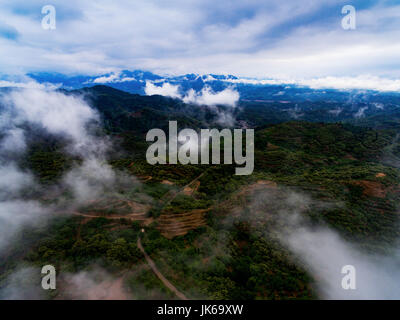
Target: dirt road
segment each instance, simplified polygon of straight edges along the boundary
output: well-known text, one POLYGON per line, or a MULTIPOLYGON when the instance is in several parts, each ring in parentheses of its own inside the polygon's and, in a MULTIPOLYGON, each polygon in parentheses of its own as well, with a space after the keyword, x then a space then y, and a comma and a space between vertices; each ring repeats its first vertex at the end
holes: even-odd
POLYGON ((137 245, 140 250, 144 255, 147 262, 153 271, 156 275, 163 283, 163 284, 173 292, 174 292, 176 296, 180 298, 182 300, 188 300, 188 298, 182 293, 170 282, 166 279, 158 269, 153 260, 148 256, 143 247, 141 241, 140 236, 137 241, 137 245))

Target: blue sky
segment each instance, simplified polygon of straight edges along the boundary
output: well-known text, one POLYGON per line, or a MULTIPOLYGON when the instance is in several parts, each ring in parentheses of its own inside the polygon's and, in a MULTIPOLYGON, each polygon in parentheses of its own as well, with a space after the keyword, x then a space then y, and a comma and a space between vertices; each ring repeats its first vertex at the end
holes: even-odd
POLYGON ((288 79, 305 79, 327 77, 377 77, 397 79, 400 71, 400 1, 368 0, 357 1, 317 0, 265 0, 245 0, 177 0, 165 1, 141 0, 93 1, 63 0, 43 1, 2 0, 0 6, 0 72, 4 74, 21 74, 34 71, 53 71, 71 74, 98 74, 125 69, 142 69, 164 74, 204 73, 233 74, 244 77, 288 79), (349 3, 357 9, 357 30, 343 30, 341 26, 341 8, 349 3), (54 5, 57 11, 57 30, 44 30, 41 26, 41 7, 49 4, 54 5))

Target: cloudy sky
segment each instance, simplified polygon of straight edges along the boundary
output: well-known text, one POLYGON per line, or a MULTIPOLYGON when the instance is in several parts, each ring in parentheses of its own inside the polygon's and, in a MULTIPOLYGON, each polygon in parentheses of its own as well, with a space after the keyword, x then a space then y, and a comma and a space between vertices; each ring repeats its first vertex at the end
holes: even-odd
POLYGON ((308 79, 318 77, 354 77, 365 76, 395 79, 400 72, 400 0, 361 0, 351 1, 329 0, 248 0, 244 1, 230 0, 158 0, 121 0, 115 1, 45 0, 2 0, 0 4, 0 73, 12 75, 35 71, 55 71, 70 74, 97 74, 124 69, 143 69, 166 75, 190 73, 206 73, 233 74, 243 77, 293 79, 308 79), (341 12, 343 6, 351 4, 356 8, 356 30, 344 30, 340 22, 344 16, 341 12), (44 16, 41 12, 43 6, 51 4, 56 8, 56 30, 43 30, 41 21, 44 16))

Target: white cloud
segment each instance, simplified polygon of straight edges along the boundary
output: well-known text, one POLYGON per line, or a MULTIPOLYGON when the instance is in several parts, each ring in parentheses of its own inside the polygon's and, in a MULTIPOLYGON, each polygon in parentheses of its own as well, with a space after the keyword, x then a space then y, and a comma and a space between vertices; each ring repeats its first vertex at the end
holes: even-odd
POLYGON ((200 105, 213 106, 220 105, 224 105, 232 107, 235 107, 240 97, 239 93, 235 89, 231 88, 227 88, 221 91, 215 92, 209 87, 205 86, 201 91, 197 92, 193 89, 188 90, 185 94, 180 94, 180 88, 178 85, 174 85, 167 82, 165 82, 160 86, 154 85, 151 81, 146 81, 145 93, 148 95, 159 95, 166 96, 174 98, 178 98, 182 100, 186 103, 190 103, 200 105))
POLYGON ((151 82, 150 81, 146 81, 145 91, 146 95, 159 95, 182 99, 182 97, 179 91, 179 86, 177 85, 173 85, 167 82, 165 82, 160 86, 155 85, 151 82))
POLYGON ((108 76, 102 76, 94 79, 93 82, 94 83, 110 83, 115 82, 120 79, 120 74, 118 73, 113 73, 108 76))
MULTIPOLYGON (((93 136, 87 124, 99 121, 97 113, 80 97, 43 89, 25 89, 20 88, 4 93, 0 102, 2 106, 0 113, 0 131, 1 135, 0 156, 0 255, 11 245, 20 240, 14 238, 23 227, 42 226, 46 224, 48 220, 62 212, 72 212, 82 204, 86 204, 91 200, 103 199, 110 195, 115 197, 115 193, 121 188, 127 189, 135 186, 139 183, 132 177, 113 169, 106 161, 106 154, 110 145, 109 141, 105 138, 93 136), (69 150, 80 156, 81 161, 74 162, 72 167, 56 185, 48 185, 44 187, 36 182, 33 175, 29 172, 19 168, 20 162, 18 157, 9 157, 10 152, 24 152, 27 133, 23 131, 24 125, 33 123, 40 126, 50 133, 69 138, 69 150), (45 197, 53 200, 51 205, 38 200, 45 197), (71 191, 72 197, 65 197, 61 191, 71 191)), ((36 274, 40 279, 40 271, 29 268, 24 268, 15 271, 5 278, 0 293, 0 299, 47 299, 36 280, 31 275, 36 274)), ((110 289, 111 277, 109 281, 103 282, 97 288, 88 288, 80 287, 74 298, 86 293, 96 298, 96 293, 110 289)), ((121 285, 112 289, 111 298, 118 293, 124 294, 122 280, 116 283, 121 285)), ((76 280, 80 282, 84 281, 86 276, 90 278, 91 273, 77 274, 76 280)), ((90 285, 87 281, 83 285, 90 285)), ((77 285, 75 281, 71 286, 77 285)))
POLYGON ((332 77, 332 76, 320 78, 302 79, 254 79, 246 78, 232 79, 224 80, 230 83, 239 84, 262 85, 292 85, 305 86, 314 89, 321 89, 354 90, 372 90, 384 92, 400 92, 400 79, 391 79, 368 75, 361 75, 356 77, 332 77))
POLYGON ((60 92, 38 89, 23 89, 21 90, 13 90, 2 98, 2 102, 6 105, 12 117, 12 125, 19 126, 26 121, 32 123, 40 125, 49 132, 53 134, 61 134, 73 140, 73 152, 81 154, 93 147, 92 140, 94 139, 88 135, 86 126, 90 121, 99 122, 99 115, 83 101, 81 97, 70 95, 66 95, 60 92))
POLYGON ((124 285, 123 277, 117 278, 103 269, 95 265, 90 267, 90 271, 83 271, 73 274, 69 273, 63 274, 62 279, 64 286, 62 295, 64 299, 75 300, 77 299, 82 300, 126 300, 131 295, 125 290, 124 285))
MULTIPOLYGON (((20 199, 9 200, 2 198, 0 201, 0 251, 11 242, 15 233, 22 225, 28 224, 33 225, 41 223, 43 218, 50 212, 49 209, 43 206, 37 201, 28 201, 20 199)), ((18 189, 23 185, 15 185, 7 191, 12 191, 12 189, 18 189)), ((9 181, 15 183, 19 182, 14 179, 9 181)), ((25 178, 20 179, 23 184, 25 178)))
POLYGON ((281 188, 275 191, 268 190, 256 195, 250 208, 250 216, 243 217, 252 223, 260 221, 258 219, 266 219, 265 223, 274 227, 268 229, 268 237, 275 236, 293 253, 314 280, 319 298, 324 299, 400 299, 400 288, 398 284, 400 280, 400 274, 398 266, 400 262, 400 247, 391 247, 386 255, 373 253, 368 253, 355 244, 350 242, 339 235, 337 231, 320 222, 316 224, 308 219, 304 212, 312 209, 314 213, 322 209, 327 209, 344 205, 343 203, 321 202, 301 193, 281 188), (342 280, 345 276, 342 272, 342 267, 349 265, 355 266, 355 278, 356 290, 345 290, 342 286, 342 280), (261 209, 266 213, 263 218, 258 214, 254 215, 253 207, 257 210, 261 209))
POLYGON ((365 116, 365 112, 368 108, 368 106, 364 106, 366 107, 360 107, 359 109, 354 115, 355 118, 360 118, 365 116))
POLYGON ((284 241, 289 245, 290 249, 294 251, 311 269, 311 275, 318 280, 318 286, 322 298, 329 299, 400 299, 400 288, 398 284, 400 280, 400 274, 399 269, 395 266, 400 262, 399 250, 392 256, 368 255, 359 251, 353 246, 344 240, 335 232, 327 228, 312 228, 304 225, 304 222, 297 220, 298 226, 293 225, 290 233, 284 241), (342 268, 347 265, 351 265, 355 267, 356 290, 344 290, 341 285, 342 280, 345 275, 341 273, 342 268))
POLYGON ((22 88, 37 89, 55 89, 59 86, 48 83, 39 83, 33 80, 31 80, 23 82, 12 81, 4 80, 0 80, 0 87, 22 88))
MULTIPOLYGON (((31 172, 19 169, 19 158, 23 156, 26 146, 26 133, 23 128, 27 124, 35 124, 52 134, 58 135, 69 139, 68 150, 84 159, 82 166, 75 167, 67 176, 65 185, 73 189, 77 198, 68 204, 72 206, 85 197, 97 196, 101 186, 105 184, 112 189, 114 171, 105 162, 105 152, 109 145, 107 140, 92 136, 89 131, 87 125, 91 122, 99 122, 99 115, 80 97, 36 87, 35 89, 29 88, 17 88, 5 93, 1 97, 0 131, 2 135, 0 142, 0 174, 2 178, 0 182, 0 250, 7 246, 22 225, 34 225, 44 221, 52 214, 56 213, 59 208, 42 204, 34 199, 30 199, 29 194, 25 190, 34 190, 40 194, 41 186, 37 184, 31 172)), ((66 199, 57 199, 61 201, 66 199)))
POLYGON ((40 16, 41 1, 33 0, 29 6, 22 0, 6 0, 1 3, 0 20, 18 32, 18 41, 0 36, 0 45, 3 51, 3 57, 0 66, 3 72, 14 73, 39 70, 97 74, 125 69, 140 68, 162 73, 179 74, 195 72, 200 74, 213 73, 227 73, 250 77, 294 78, 305 77, 309 78, 331 76, 357 76, 363 73, 369 73, 383 77, 397 77, 400 68, 398 60, 400 49, 397 39, 400 35, 399 21, 400 5, 390 5, 378 0, 371 4, 357 6, 357 30, 346 31, 341 28, 341 2, 336 0, 319 1, 314 0, 301 3, 292 0, 284 2, 275 0, 238 2, 234 1, 170 1, 168 6, 152 0, 144 2, 123 0, 117 3, 101 0, 94 3, 75 0, 54 3, 59 21, 56 30, 49 31, 41 29, 40 16), (21 14, 20 6, 29 14, 21 14))
POLYGON ((46 294, 44 289, 39 285, 41 280, 41 272, 40 268, 36 267, 21 267, 14 271, 6 280, 0 291, 0 300, 31 300, 46 299, 46 294))
POLYGON ((19 170, 15 164, 11 163, 12 164, 7 164, 0 166, 0 176, 2 177, 0 181, 0 198, 4 197, 5 192, 7 194, 11 193, 12 194, 22 190, 24 188, 29 186, 33 184, 34 180, 31 174, 26 172, 19 170))
POLYGON ((193 89, 188 90, 184 95, 179 92, 180 88, 178 85, 173 85, 165 81, 161 86, 157 86, 148 80, 146 83, 145 92, 148 95, 152 95, 156 94, 180 99, 185 103, 211 107, 210 108, 217 114, 216 122, 222 125, 233 126, 235 122, 235 119, 232 113, 232 110, 220 110, 215 106, 222 105, 227 106, 231 108, 235 108, 239 100, 240 96, 239 92, 232 88, 227 88, 219 92, 215 92, 208 86, 203 87, 201 91, 197 92, 193 89))
MULTIPOLYGON (((19 153, 25 150, 26 146, 25 139, 24 130, 20 129, 21 128, 12 127, 12 128, 8 130, 0 143, 0 147, 1 153, 12 153, 14 152, 19 153)), ((1 125, 0 128, 2 128, 1 125)))
POLYGON ((235 107, 238 101, 240 96, 238 92, 231 88, 227 88, 221 91, 217 92, 213 92, 211 88, 205 86, 200 92, 196 92, 192 89, 189 90, 187 94, 183 98, 184 103, 192 103, 200 105, 214 106, 219 105, 226 105, 231 107, 235 107))
POLYGON ((114 185, 116 181, 116 175, 112 168, 107 164, 95 158, 84 159, 84 162, 79 166, 73 169, 66 174, 64 178, 64 183, 72 189, 75 198, 79 203, 83 203, 89 199, 95 199, 100 196, 104 195, 105 190, 108 189, 114 185))

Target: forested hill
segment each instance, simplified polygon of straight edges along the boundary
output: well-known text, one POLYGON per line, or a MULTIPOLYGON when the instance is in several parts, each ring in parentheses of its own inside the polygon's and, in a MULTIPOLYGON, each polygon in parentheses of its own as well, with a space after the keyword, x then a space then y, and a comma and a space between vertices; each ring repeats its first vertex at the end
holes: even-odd
POLYGON ((105 86, 96 86, 66 93, 80 95, 100 113, 103 126, 94 130, 96 137, 106 137, 112 148, 99 161, 100 165, 80 173, 76 178, 80 185, 86 179, 95 185, 97 172, 104 166, 112 169, 116 176, 122 176, 121 182, 106 186, 100 196, 76 203, 72 208, 63 204, 73 196, 64 178, 85 163, 84 157, 67 153, 65 137, 47 134, 42 128, 26 125, 28 148, 17 164, 22 170, 32 173, 40 187, 22 192, 25 201, 37 201, 57 213, 46 223, 22 228, 0 259, 0 290, 9 284, 9 276, 20 264, 32 267, 53 264, 59 273, 61 285, 51 298, 63 298, 68 293, 64 290, 69 275, 90 272, 99 267, 107 271, 111 280, 124 285, 130 297, 145 299, 171 299, 175 296, 155 277, 137 246, 137 237, 142 237, 143 246, 164 276, 189 298, 239 299, 307 299, 321 297, 314 284, 319 280, 293 251, 284 244, 279 234, 296 227, 279 219, 297 214, 314 228, 321 226, 330 230, 363 253, 384 254, 391 251, 399 236, 398 203, 400 199, 399 179, 400 147, 397 130, 362 127, 344 122, 303 121, 276 117, 274 121, 263 121, 264 115, 273 118, 274 114, 264 112, 260 105, 250 111, 244 104, 233 111, 222 106, 215 108, 186 104, 179 100, 157 96, 142 96, 121 91, 105 86), (152 128, 167 128, 169 120, 177 120, 180 128, 215 127, 219 112, 232 112, 233 116, 241 115, 247 124, 255 124, 255 169, 251 176, 235 176, 235 165, 149 165, 145 158, 146 148, 145 133, 152 128), (61 201, 62 209, 54 209, 61 201))

